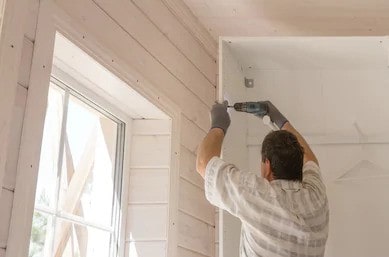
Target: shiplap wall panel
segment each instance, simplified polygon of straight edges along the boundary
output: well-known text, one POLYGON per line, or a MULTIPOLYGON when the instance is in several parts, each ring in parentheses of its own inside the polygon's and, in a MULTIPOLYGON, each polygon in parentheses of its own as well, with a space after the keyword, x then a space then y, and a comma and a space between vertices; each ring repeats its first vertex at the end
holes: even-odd
POLYGON ((170 135, 171 133, 171 125, 172 121, 170 120, 133 120, 132 127, 132 134, 135 135, 170 135))
POLYGON ((183 247, 207 256, 214 257, 214 235, 215 231, 214 227, 191 217, 186 214, 182 212, 179 212, 178 219, 179 224, 178 231, 178 240, 179 246, 183 247))
MULTIPOLYGON (((182 123, 181 124, 181 144, 185 146, 188 149, 195 153, 199 144, 206 134, 205 131, 198 127, 196 125, 194 122, 188 119, 184 116, 182 116, 181 119, 182 123)), ((205 114, 208 118, 209 120, 209 113, 205 114)))
POLYGON ((22 130, 23 120, 24 116, 25 106, 27 95, 27 89, 19 85, 17 91, 13 113, 12 123, 12 129, 10 135, 11 144, 9 145, 5 174, 3 182, 3 187, 11 190, 15 190, 16 177, 16 173, 19 153, 22 130))
POLYGON ((212 103, 215 98, 215 94, 214 85, 201 73, 197 69, 168 39, 131 1, 123 0, 108 1, 102 0, 96 0, 99 6, 113 18, 116 22, 120 23, 123 29, 124 29, 157 59, 173 74, 193 92, 208 104, 212 103), (142 27, 138 25, 142 23, 142 27), (146 31, 149 33, 144 33, 146 31))
POLYGON ((167 205, 130 205, 128 209, 127 224, 127 231, 126 240, 129 241, 158 240, 166 240, 167 236, 167 232, 168 210, 167 205))
POLYGON ((29 83, 30 73, 32 61, 33 52, 33 48, 34 44, 29 38, 25 37, 24 37, 22 53, 21 62, 19 69, 19 74, 18 83, 24 87, 27 88, 29 83))
MULTIPOLYGON (((206 103, 207 99, 202 99, 190 90, 188 86, 179 81, 175 75, 168 71, 162 63, 152 55, 137 41, 133 38, 125 31, 108 15, 90 0, 83 0, 79 1, 73 0, 57 0, 58 5, 62 8, 77 22, 107 49, 116 56, 120 56, 120 59, 138 73, 144 75, 138 82, 141 86, 144 78, 151 82, 154 86, 178 105, 187 118, 195 122, 200 127, 205 130, 209 129, 209 118, 207 114, 211 103, 206 103), (103 31, 99 28, 111 28, 103 31)), ((138 22, 138 26, 143 26, 138 22)), ((148 33, 146 30, 142 32, 148 33)))
POLYGON ((170 159, 169 160, 170 148, 170 136, 160 135, 136 135, 132 137, 131 160, 131 167, 168 167, 170 159))
MULTIPOLYGON (((218 233, 220 225, 219 222, 219 213, 218 208, 215 208, 214 218, 215 222, 215 244, 218 244, 219 242, 219 233, 218 233)), ((217 256, 216 254, 215 256, 217 256)))
POLYGON ((196 170, 196 155, 185 147, 181 145, 180 152, 180 176, 194 184, 200 188, 204 190, 204 180, 201 176, 196 170))
POLYGON ((129 203, 168 203, 169 191, 169 169, 132 169, 130 173, 129 199, 129 203))
POLYGON ((166 256, 167 234, 169 221, 168 210, 169 206, 170 180, 170 171, 168 166, 170 161, 171 120, 133 120, 131 129, 132 137, 130 150, 131 154, 131 161, 130 166, 136 166, 137 168, 130 168, 130 183, 128 193, 128 200, 126 238, 126 245, 125 256, 140 256, 138 257, 166 256))
MULTIPOLYGON (((86 36, 90 36, 97 40, 111 54, 113 59, 119 59, 135 72, 134 76, 141 75, 138 82, 141 87, 143 83, 150 83, 165 96, 169 97, 180 109, 186 121, 181 124, 186 132, 180 138, 185 141, 181 148, 189 149, 189 158, 184 161, 180 161, 180 168, 192 172, 186 177, 201 188, 203 184, 202 178, 195 172, 195 149, 209 127, 209 108, 213 102, 215 94, 216 63, 213 67, 214 57, 210 58, 201 48, 206 49, 204 45, 198 43, 198 39, 191 39, 191 35, 185 34, 181 26, 182 20, 176 22, 160 3, 156 3, 157 9, 146 9, 153 6, 153 1, 146 2, 132 1, 143 11, 137 15, 142 19, 137 19, 134 31, 124 30, 126 24, 118 24, 119 19, 124 17, 117 17, 113 14, 109 15, 98 7, 92 0, 75 1, 55 0, 59 7, 64 9, 73 19, 71 22, 86 31, 86 36), (163 36, 164 47, 160 47, 149 39, 163 36), (151 24, 159 28, 150 30, 140 29, 147 27, 151 28, 151 24), (104 31, 100 28, 110 28, 104 31), (174 55, 175 59, 169 59, 174 55), (157 12, 160 7, 161 13, 157 12), (164 13, 169 16, 162 15, 164 13)), ((188 216, 180 222, 182 228, 191 227, 202 230, 198 235, 207 235, 206 244, 213 244, 214 236, 211 227, 198 219, 188 216)), ((39 1, 33 0, 30 6, 31 15, 28 19, 26 35, 30 42, 34 42, 39 1)), ((209 249, 207 256, 213 256, 213 249, 200 243, 191 244, 190 240, 186 243, 193 252, 204 252, 204 249, 209 249)), ((148 135, 154 126, 150 123, 137 131, 138 135, 148 135)), ((25 50, 23 65, 30 62, 31 47, 25 50)), ((24 86, 28 88, 28 74, 23 72, 21 81, 24 86)), ((152 132, 156 135, 165 135, 164 131, 152 132)), ((141 168, 146 168, 147 162, 142 160, 141 168)), ((133 3, 127 3, 128 7, 133 3)), ((135 207, 129 204, 129 208, 135 207)), ((216 56, 216 52, 211 54, 216 56)), ((30 70, 22 67, 26 71, 30 70)))
POLYGON ((209 55, 206 51, 196 39, 177 19, 162 1, 146 0, 134 0, 134 2, 148 17, 152 21, 157 24, 159 28, 166 36, 182 53, 186 55, 189 60, 215 85, 216 83, 216 59, 209 55))
POLYGON ((126 243, 126 252, 125 257, 160 257, 162 252, 166 252, 166 242, 161 242, 155 241, 157 242, 134 242, 126 243))
POLYGON ((0 199, 0 207, 1 205, 0 212, 0 247, 2 248, 6 248, 8 236, 9 228, 9 223, 11 216, 12 206, 13 196, 13 192, 5 189, 3 189, 2 192, 0 199))
POLYGON ((179 198, 179 209, 184 212, 194 217, 211 225, 215 225, 214 212, 214 207, 206 200, 204 191, 183 179, 180 179, 180 183, 179 187, 181 191, 179 198))

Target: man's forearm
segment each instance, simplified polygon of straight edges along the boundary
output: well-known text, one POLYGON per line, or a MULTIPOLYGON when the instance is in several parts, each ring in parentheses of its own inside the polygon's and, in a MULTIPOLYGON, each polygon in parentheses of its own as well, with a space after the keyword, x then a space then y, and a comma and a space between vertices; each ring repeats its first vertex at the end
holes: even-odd
POLYGON ((304 163, 306 163, 308 161, 313 161, 317 164, 319 165, 318 161, 315 155, 304 138, 303 137, 289 122, 286 122, 282 128, 280 129, 288 131, 295 135, 297 138, 300 144, 304 149, 304 163))
POLYGON ((222 129, 218 128, 212 128, 208 133, 199 146, 197 153, 196 168, 198 173, 204 178, 205 176, 205 170, 208 163, 212 158, 212 157, 216 156, 220 157, 222 144, 223 142, 224 137, 224 133, 222 129))

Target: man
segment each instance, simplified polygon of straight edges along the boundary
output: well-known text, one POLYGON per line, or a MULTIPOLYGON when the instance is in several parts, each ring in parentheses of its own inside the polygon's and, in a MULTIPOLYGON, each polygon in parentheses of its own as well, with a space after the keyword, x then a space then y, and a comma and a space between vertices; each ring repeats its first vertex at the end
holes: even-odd
POLYGON ((271 102, 267 101, 268 113, 271 119, 281 130, 270 132, 265 138, 262 145, 262 151, 261 174, 242 171, 235 166, 220 159, 221 148, 224 137, 230 124, 230 118, 227 112, 227 101, 222 104, 215 104, 211 110, 212 128, 199 146, 197 158, 197 170, 205 180, 206 197, 210 203, 231 213, 242 221, 240 252, 240 257, 301 256, 308 257, 323 256, 328 234, 329 213, 325 187, 322 181, 318 161, 308 144, 271 102))

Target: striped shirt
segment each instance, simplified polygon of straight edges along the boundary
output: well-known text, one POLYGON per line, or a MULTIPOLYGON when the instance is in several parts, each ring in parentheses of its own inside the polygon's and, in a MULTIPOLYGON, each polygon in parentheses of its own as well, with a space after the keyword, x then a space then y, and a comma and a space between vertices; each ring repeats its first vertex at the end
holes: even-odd
POLYGON ((283 180, 274 180, 270 182, 257 173, 245 172, 217 157, 213 157, 207 165, 205 176, 205 183, 206 197, 210 203, 227 211, 241 220, 242 224, 240 247, 240 257, 300 256, 305 257, 316 257, 323 256, 328 235, 329 212, 325 186, 323 183, 318 165, 311 161, 304 164, 302 182, 283 180))

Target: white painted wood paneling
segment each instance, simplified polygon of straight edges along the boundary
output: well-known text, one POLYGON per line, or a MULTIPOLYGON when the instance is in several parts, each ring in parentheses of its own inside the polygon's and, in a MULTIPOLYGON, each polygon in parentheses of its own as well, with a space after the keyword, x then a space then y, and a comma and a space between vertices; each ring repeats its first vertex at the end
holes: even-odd
POLYGON ((160 135, 151 136, 149 135, 137 135, 133 137, 132 141, 131 160, 131 167, 148 167, 165 168, 169 166, 170 158, 170 136, 160 135))
POLYGON ((195 123, 184 116, 182 116, 181 121, 181 144, 183 145, 194 153, 196 152, 198 146, 203 138, 205 137, 206 133, 201 128, 197 127, 195 123))
POLYGON ((131 243, 126 243, 126 252, 125 257, 162 257, 166 256, 166 242, 129 242, 131 243))
MULTIPOLYGON (((219 230, 220 226, 219 221, 220 221, 219 217, 219 213, 220 212, 215 210, 218 210, 220 209, 218 208, 215 209, 214 217, 215 227, 215 244, 218 244, 219 242, 219 230)), ((217 256, 216 254, 215 256, 217 256)))
POLYGON ((172 121, 170 120, 156 120, 148 119, 142 120, 144 119, 140 120, 134 120, 132 124, 132 134, 135 135, 170 135, 171 133, 172 125, 172 121))
POLYGON ((22 54, 21 61, 19 69, 19 74, 18 83, 24 87, 27 88, 29 83, 30 73, 32 61, 33 52, 33 48, 34 44, 33 43, 29 38, 25 37, 24 37, 22 54))
POLYGON ((175 15, 179 18, 181 22, 186 28, 190 30, 193 35, 195 35, 198 40, 204 46, 208 53, 212 56, 217 56, 217 43, 212 38, 206 28, 199 23, 198 19, 183 1, 179 0, 163 0, 163 1, 175 15))
POLYGON ((204 191, 183 179, 180 179, 180 183, 179 187, 181 192, 179 196, 179 209, 184 212, 190 215, 211 225, 215 225, 214 212, 214 207, 206 200, 204 191))
POLYGON ((26 20, 25 36, 31 41, 34 42, 35 38, 36 29, 38 17, 39 7, 39 0, 31 0, 29 2, 26 20))
POLYGON ((0 248, 6 248, 7 244, 8 237, 9 231, 9 227, 11 215, 13 198, 13 192, 5 189, 2 189, 2 193, 0 199, 0 207, 1 205, 0 212, 0 248))
POLYGON ((6 164, 5 177, 4 175, 3 187, 8 188, 6 189, 14 190, 16 181, 17 166, 19 154, 22 129, 25 107, 26 100, 27 96, 27 89, 19 85, 17 89, 17 93, 13 112, 12 123, 11 122, 12 129, 10 135, 10 142, 9 146, 7 159, 6 164))
POLYGON ((130 173, 129 199, 129 203, 147 204, 150 203, 168 203, 169 197, 169 169, 132 169, 130 173))
POLYGON ((215 230, 213 226, 211 226, 192 217, 184 213, 179 212, 179 220, 178 234, 179 246, 183 247, 210 257, 214 257, 214 234, 215 230))
POLYGON ((215 86, 216 82, 216 58, 214 58, 215 54, 211 55, 205 50, 201 43, 196 41, 196 37, 191 34, 191 30, 184 27, 184 25, 179 22, 179 18, 174 16, 174 15, 162 1, 144 0, 134 0, 135 4, 144 12, 153 23, 157 25, 164 34, 179 50, 183 52, 190 61, 194 63, 194 64, 215 86))
POLYGON ((156 240, 166 240, 167 238, 168 209, 166 203, 161 205, 129 205, 127 216, 127 230, 126 241, 133 241, 156 240))
POLYGON ((128 196, 128 201, 126 237, 126 256, 166 256, 167 252, 167 247, 168 227, 170 223, 169 209, 170 191, 170 171, 168 166, 170 162, 170 158, 171 120, 133 120, 132 125, 131 160, 131 166, 139 167, 130 171, 130 182, 128 196), (150 166, 159 167, 165 168, 150 168, 150 166))
MULTIPOLYGON (((188 120, 183 129, 189 131, 185 137, 187 141, 185 145, 191 148, 191 158, 193 158, 197 140, 201 139, 209 127, 209 107, 213 102, 215 93, 214 84, 216 75, 215 68, 212 63, 216 54, 216 48, 210 52, 203 40, 191 39, 191 35, 180 36, 182 19, 177 23, 172 16, 159 15, 153 18, 157 9, 147 10, 151 13, 146 12, 146 3, 136 2, 142 12, 137 12, 136 26, 131 28, 132 24, 126 24, 131 17, 125 16, 109 15, 99 8, 93 1, 87 0, 75 1, 55 0, 59 7, 69 14, 72 19, 66 19, 63 30, 70 24, 85 32, 84 36, 98 42, 99 47, 106 49, 114 64, 120 59, 120 63, 134 72, 133 76, 138 88, 154 85, 156 92, 161 92, 161 99, 166 96, 175 104, 179 106, 184 118, 188 120), (154 41, 155 37, 163 39, 163 48, 154 41), (207 55, 201 48, 207 49, 207 55), (196 139, 190 138, 196 134, 196 139), (122 25, 116 22, 121 21, 122 25)), ((154 232, 153 227, 161 234, 167 234, 162 232, 162 225, 158 228, 159 224, 157 218, 167 219, 167 205, 142 205, 137 204, 128 206, 133 213, 127 215, 129 218, 128 227, 135 226, 135 235, 144 236, 145 240, 153 240, 141 232, 148 231, 154 232), (135 215, 138 219, 150 217, 152 229, 144 228, 148 224, 129 219, 135 215), (163 217, 161 209, 165 209, 163 217), (156 212, 153 208, 160 209, 156 212)), ((134 158, 140 161, 134 165, 142 169, 148 166, 168 167, 170 148, 163 147, 155 151, 148 151, 144 148, 134 148, 134 158), (147 159, 147 154, 155 158, 147 159)), ((45 42, 38 40, 38 47, 34 53, 34 70, 31 74, 34 85, 40 84, 45 85, 44 70, 50 67, 50 61, 46 58, 50 51, 52 42, 45 37, 45 42), (46 49, 47 53, 41 52, 42 48, 46 49)), ((160 140, 152 140, 150 134, 164 137, 168 127, 167 123, 159 132, 153 131, 154 121, 146 125, 136 127, 138 135, 133 138, 148 137, 146 144, 160 140)), ((25 161, 19 166, 19 170, 32 171, 36 168, 36 163, 33 158, 34 154, 27 150, 22 153, 25 161)), ((145 190, 137 192, 136 198, 146 201, 160 192, 158 202, 164 195, 162 186, 150 195, 145 190)), ((15 243, 9 249, 10 257, 25 256, 17 248, 15 243)), ((28 22, 28 31, 26 36, 33 42, 35 35, 33 26, 34 22, 28 22)), ((189 240, 187 243, 193 251, 201 252, 204 246, 195 242, 193 246, 189 240)), ((26 127, 27 131, 38 131, 39 125, 33 125, 30 118, 26 127)), ((21 203, 16 203, 17 212, 23 216, 26 212, 21 203)), ((37 94, 43 95, 40 90, 33 86, 32 99, 36 99, 37 94)), ((13 219, 13 223, 29 223, 19 216, 13 219)), ((39 35, 47 33, 47 26, 42 26, 37 30, 39 35)), ((17 242, 17 237, 21 234, 19 230, 15 230, 12 237, 13 242, 17 242)), ((32 193, 27 190, 18 188, 19 196, 32 193)), ((27 72, 23 72, 23 85, 28 86, 27 72)), ((212 231, 207 239, 208 244, 213 244, 214 236, 212 231)), ((51 24, 50 19, 42 18, 40 24, 51 24)), ((170 140, 163 139, 161 144, 170 146, 170 140)), ((202 228, 210 228, 203 222, 197 220, 202 228)), ((153 247, 146 244, 142 247, 146 251, 153 247)), ((39 140, 27 137, 27 142, 34 142, 39 140)), ((147 179, 138 177, 139 185, 147 179)), ((125 7, 133 5, 133 1, 126 3, 125 7)), ((167 11, 160 3, 156 3, 163 10, 167 11)), ((194 165, 190 163, 188 167, 193 170, 194 165)), ((35 179, 29 175, 28 180, 35 179)), ((39 1, 35 0, 35 7, 39 1)), ((142 139, 138 139, 139 146, 142 139)), ((31 205, 29 200, 27 208, 31 205)), ((172 240, 177 235, 172 235, 172 240)), ((201 178, 195 179, 200 182, 201 178)), ((29 69, 22 67, 25 71, 29 69)), ((178 229, 180 225, 176 222, 178 229)), ((178 185, 169 185, 173 187, 178 185)), ((187 25, 183 26, 188 29, 187 25)), ((42 107, 41 103, 38 108, 42 107)))
POLYGON ((231 1, 219 0, 212 1, 196 0, 184 0, 199 20, 208 30, 213 36, 217 40, 219 36, 335 36, 376 35, 386 35, 388 30, 388 11, 389 7, 387 1, 361 1, 355 0, 339 1, 333 0, 322 2, 309 2, 301 0, 291 2, 285 1, 258 0, 254 1, 246 0, 235 0, 231 1))
POLYGON ((184 178, 194 184, 200 188, 204 190, 204 180, 201 176, 196 170, 196 155, 183 146, 181 146, 180 155, 180 175, 183 179, 184 178))
POLYGON ((89 54, 83 50, 61 34, 57 34, 56 37, 54 52, 54 65, 52 72, 55 77, 71 85, 83 84, 82 86, 89 89, 98 95, 114 103, 120 102, 117 108, 130 117, 134 119, 167 119, 166 114, 152 104, 147 99, 143 97, 135 90, 128 86, 133 83, 126 83, 115 74, 110 71, 93 57, 93 54, 89 54))
POLYGON ((197 95, 209 105, 215 100, 215 94, 213 84, 200 72, 196 68, 168 39, 155 25, 150 22, 144 14, 129 1, 123 0, 108 1, 100 0, 96 0, 97 4, 117 22, 136 40, 155 58, 161 63, 163 63, 165 68, 171 73, 175 75, 188 89, 197 95), (145 34, 144 31, 148 31, 149 35, 145 34), (142 23, 141 27, 137 24, 142 23))
MULTIPOLYGON (((113 53, 113 57, 119 56, 131 69, 141 74, 151 82, 156 88, 166 95, 176 104, 180 107, 185 116, 194 121, 205 130, 209 128, 209 118, 204 114, 208 113, 209 107, 205 99, 201 99, 186 87, 159 62, 136 41, 113 20, 90 0, 74 1, 57 0, 57 3, 73 18, 75 22, 79 22, 100 44, 104 45, 107 50, 113 53), (111 28, 104 31, 99 28, 111 28)), ((138 84, 142 85, 144 79, 139 77, 138 84)), ((147 33, 147 31, 142 32, 147 33)))

